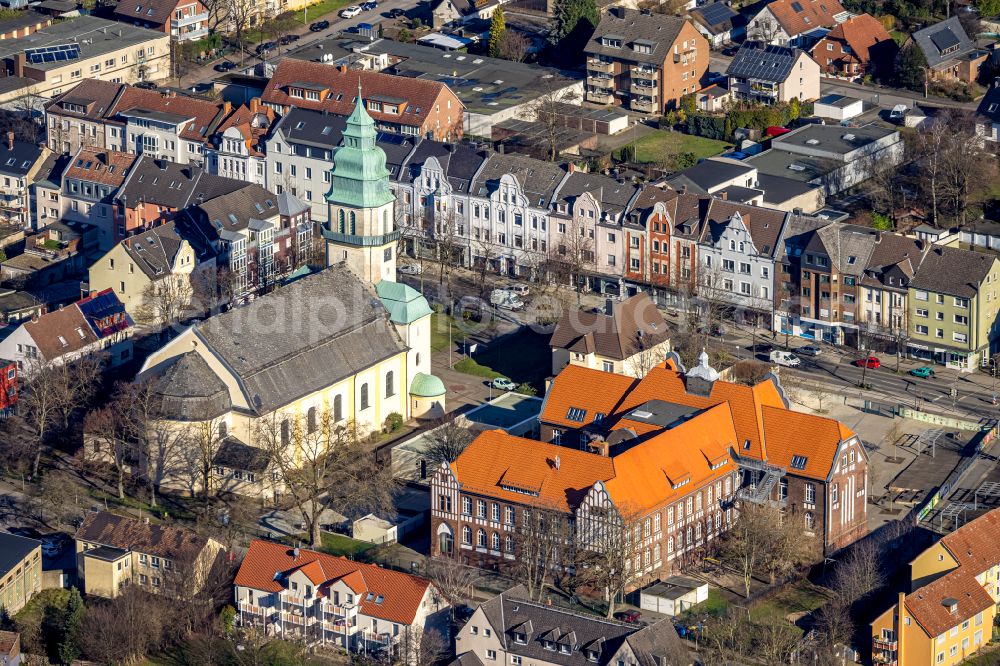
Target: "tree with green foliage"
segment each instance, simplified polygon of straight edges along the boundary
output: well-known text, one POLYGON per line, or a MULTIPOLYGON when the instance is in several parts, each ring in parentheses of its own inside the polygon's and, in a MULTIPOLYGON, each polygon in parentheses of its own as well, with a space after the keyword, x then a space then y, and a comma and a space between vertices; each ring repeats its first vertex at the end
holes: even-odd
POLYGON ((926 79, 926 72, 927 62, 923 53, 916 43, 911 41, 902 48, 896 58, 893 74, 894 83, 899 87, 920 92, 924 90, 926 79))
POLYGON ((584 46, 591 36, 599 21, 599 16, 595 0, 557 0, 555 8, 555 25, 549 36, 550 42, 558 47, 557 54, 565 62, 570 62, 578 59, 584 46))
POLYGON ((86 609, 78 589, 72 587, 60 622, 58 642, 56 647, 60 664, 70 665, 82 655, 79 642, 81 629, 86 609))
POLYGON ((800 117, 801 111, 801 107, 799 99, 793 97, 790 101, 788 111, 789 119, 794 120, 800 117))
POLYGON ((893 225, 892 220, 888 215, 874 211, 872 214, 872 227, 878 230, 887 231, 892 230, 893 225))
POLYGON ((488 46, 488 56, 496 58, 501 57, 502 51, 502 47, 506 33, 505 17, 502 5, 498 5, 494 11, 492 16, 491 23, 488 46))
POLYGON ((981 17, 994 17, 1000 15, 1000 0, 975 0, 975 6, 978 12, 981 17))

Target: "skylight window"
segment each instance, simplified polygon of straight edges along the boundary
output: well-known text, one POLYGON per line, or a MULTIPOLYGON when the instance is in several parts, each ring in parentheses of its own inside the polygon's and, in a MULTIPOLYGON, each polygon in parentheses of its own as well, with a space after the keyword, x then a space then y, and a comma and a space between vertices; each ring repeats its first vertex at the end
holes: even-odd
POLYGON ((808 462, 808 458, 804 456, 798 455, 794 455, 790 465, 792 469, 800 470, 804 470, 808 462))
POLYGON ((586 410, 584 409, 574 407, 570 407, 567 414, 566 419, 583 423, 586 415, 586 410))

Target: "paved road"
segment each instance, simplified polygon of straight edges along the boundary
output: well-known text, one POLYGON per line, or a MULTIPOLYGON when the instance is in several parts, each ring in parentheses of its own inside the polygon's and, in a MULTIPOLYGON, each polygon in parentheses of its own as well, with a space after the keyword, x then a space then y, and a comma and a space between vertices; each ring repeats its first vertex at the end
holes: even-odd
POLYGON ((821 91, 822 95, 831 94, 840 94, 862 99, 866 102, 874 104, 884 109, 891 109, 898 104, 902 104, 912 109, 915 105, 950 108, 974 109, 978 106, 976 102, 963 103, 945 98, 933 96, 924 98, 922 94, 911 91, 872 85, 864 85, 831 78, 822 78, 821 83, 821 91))

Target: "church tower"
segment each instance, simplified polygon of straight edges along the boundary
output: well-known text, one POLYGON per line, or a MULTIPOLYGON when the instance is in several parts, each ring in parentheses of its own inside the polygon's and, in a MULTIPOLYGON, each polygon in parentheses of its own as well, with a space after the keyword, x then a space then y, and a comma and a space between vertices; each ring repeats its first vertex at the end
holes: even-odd
POLYGON ((396 245, 401 233, 395 229, 394 210, 395 198, 390 189, 385 153, 376 143, 377 133, 374 122, 365 109, 359 80, 358 93, 354 110, 346 121, 342 144, 334 152, 330 191, 326 194, 329 216, 328 226, 324 231, 327 265, 344 261, 363 280, 371 284, 377 284, 382 281, 396 281, 396 245))

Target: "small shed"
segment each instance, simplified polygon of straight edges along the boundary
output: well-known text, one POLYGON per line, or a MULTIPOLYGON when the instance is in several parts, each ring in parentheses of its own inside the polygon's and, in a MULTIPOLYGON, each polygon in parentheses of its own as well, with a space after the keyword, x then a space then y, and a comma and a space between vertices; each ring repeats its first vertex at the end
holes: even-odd
POLYGON ((831 94, 820 98, 814 103, 814 115, 818 117, 831 119, 839 122, 859 116, 863 113, 863 104, 862 100, 842 95, 831 94))
POLYGON ((657 612, 670 616, 676 616, 699 603, 708 599, 708 584, 692 578, 677 576, 672 576, 662 581, 658 581, 640 592, 640 609, 657 612))

